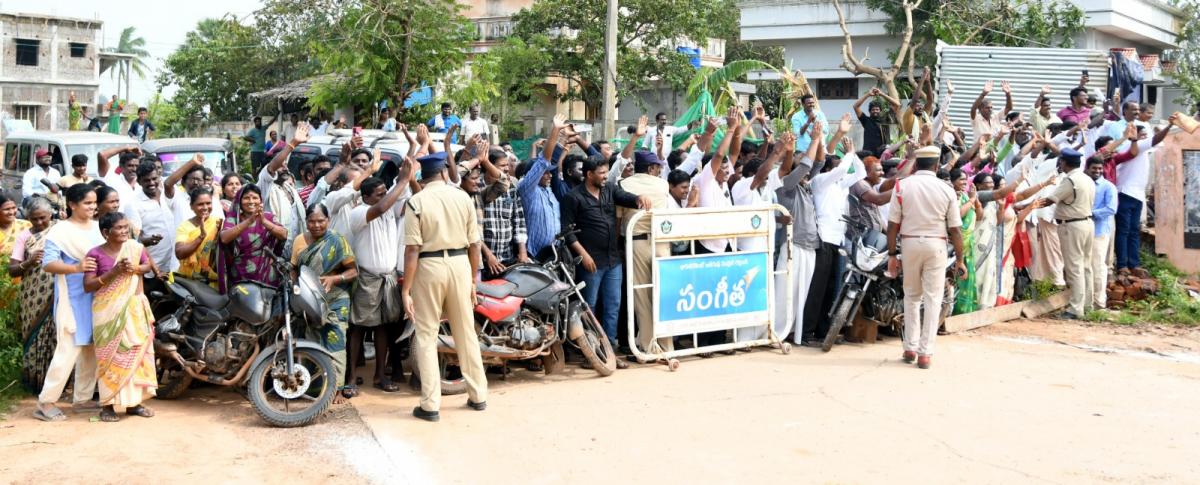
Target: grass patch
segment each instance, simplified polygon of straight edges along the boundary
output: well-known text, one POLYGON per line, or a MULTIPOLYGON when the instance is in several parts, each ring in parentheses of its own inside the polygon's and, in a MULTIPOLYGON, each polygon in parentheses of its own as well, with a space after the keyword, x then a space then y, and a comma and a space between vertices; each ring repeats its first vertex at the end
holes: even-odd
POLYGON ((1108 315, 1100 321, 1107 321, 1120 324, 1151 323, 1193 326, 1200 325, 1200 302, 1190 295, 1187 288, 1181 282, 1187 275, 1174 266, 1165 258, 1143 251, 1140 256, 1143 266, 1159 284, 1159 291, 1144 300, 1129 302, 1123 310, 1115 314, 1108 315))

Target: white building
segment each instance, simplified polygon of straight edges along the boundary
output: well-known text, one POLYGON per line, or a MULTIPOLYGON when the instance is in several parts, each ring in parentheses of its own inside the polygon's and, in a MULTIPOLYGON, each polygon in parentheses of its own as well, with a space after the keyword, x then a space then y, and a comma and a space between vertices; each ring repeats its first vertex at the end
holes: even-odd
MULTIPOLYGON (((793 69, 802 70, 816 89, 825 114, 832 119, 850 111, 855 100, 876 85, 874 79, 864 76, 856 78, 842 67, 843 35, 833 3, 827 0, 741 0, 741 38, 747 41, 784 47, 784 62, 793 69)), ((1180 11, 1159 0, 1070 0, 1086 13, 1085 30, 1076 40, 1076 48, 1103 51, 1115 48, 1135 48, 1147 67, 1144 99, 1156 101, 1158 118, 1183 108, 1173 102, 1182 95, 1180 90, 1172 89, 1170 81, 1162 76, 1157 57, 1163 50, 1175 47, 1175 32, 1182 21, 1180 11)), ((843 0, 841 4, 849 32, 853 35, 855 54, 861 58, 869 50, 867 65, 888 66, 888 52, 897 48, 899 41, 886 33, 887 15, 870 9, 861 0, 843 0)), ((973 97, 976 93, 958 93, 973 97)))

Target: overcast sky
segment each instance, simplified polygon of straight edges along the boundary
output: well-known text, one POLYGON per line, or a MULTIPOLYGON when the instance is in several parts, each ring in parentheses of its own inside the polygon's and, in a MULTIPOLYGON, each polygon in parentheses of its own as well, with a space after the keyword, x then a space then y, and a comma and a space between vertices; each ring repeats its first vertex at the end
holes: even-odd
MULTIPOLYGON (((201 19, 212 17, 220 17, 228 13, 244 19, 262 4, 261 0, 231 0, 171 1, 138 0, 0 0, 0 11, 7 13, 33 13, 102 20, 101 47, 117 46, 123 28, 134 26, 136 34, 146 40, 146 49, 153 57, 145 61, 149 68, 144 80, 134 75, 130 96, 135 103, 144 105, 155 91, 154 79, 164 59, 184 41, 186 33, 192 30, 201 19)), ((116 83, 109 71, 101 75, 100 98, 106 98, 114 91, 116 83)), ((169 88, 164 93, 170 95, 174 90, 169 88)))

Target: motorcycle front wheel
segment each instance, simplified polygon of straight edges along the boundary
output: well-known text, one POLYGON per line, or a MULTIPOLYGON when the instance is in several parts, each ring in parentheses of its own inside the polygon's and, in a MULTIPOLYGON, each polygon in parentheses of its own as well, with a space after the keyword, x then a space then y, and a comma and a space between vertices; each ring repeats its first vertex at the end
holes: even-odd
POLYGON ((263 361, 252 369, 247 386, 247 394, 257 414, 271 425, 279 427, 297 427, 309 424, 323 413, 331 405, 336 389, 336 371, 331 358, 323 352, 315 349, 299 347, 295 349, 293 372, 289 377, 286 371, 286 354, 282 349, 275 352, 272 358, 263 361))
POLYGON ((831 324, 825 337, 822 346, 823 352, 829 352, 833 347, 842 329, 849 321, 854 316, 851 314, 857 295, 857 291, 853 294, 844 296, 838 303, 831 317, 831 324))
POLYGON ((574 341, 582 352, 584 357, 596 372, 602 376, 610 376, 616 371, 616 355, 602 327, 592 312, 586 310, 581 316, 584 333, 574 341))

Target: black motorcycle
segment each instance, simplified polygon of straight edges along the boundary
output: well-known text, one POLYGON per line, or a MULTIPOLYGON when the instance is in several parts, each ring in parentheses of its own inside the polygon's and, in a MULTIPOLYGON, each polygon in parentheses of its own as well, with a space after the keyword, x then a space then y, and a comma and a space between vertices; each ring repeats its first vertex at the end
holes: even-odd
POLYGON ((332 402, 336 388, 336 373, 331 354, 319 343, 299 337, 295 331, 319 326, 327 311, 323 288, 317 274, 305 266, 299 269, 295 284, 287 276, 293 273, 291 263, 276 257, 276 268, 284 278, 278 289, 251 283, 236 284, 223 296, 203 282, 176 277, 166 283, 170 295, 154 294, 154 298, 177 309, 157 322, 155 347, 158 373, 158 398, 178 399, 195 379, 222 386, 246 386, 247 396, 260 417, 274 426, 293 427, 307 425, 322 414, 332 402))
MULTIPOLYGON (((865 318, 875 321, 881 326, 890 329, 895 335, 902 335, 904 312, 904 294, 902 280, 899 275, 891 276, 886 275, 888 258, 886 235, 877 230, 870 229, 859 223, 843 218, 844 222, 852 226, 860 234, 852 243, 849 252, 839 249, 846 260, 846 270, 841 290, 835 297, 835 305, 830 315, 830 327, 823 341, 822 349, 826 352, 831 350, 843 328, 849 326, 861 307, 865 318)), ((947 283, 939 322, 943 322, 949 315, 955 300, 955 255, 953 249, 947 251, 947 283)))

